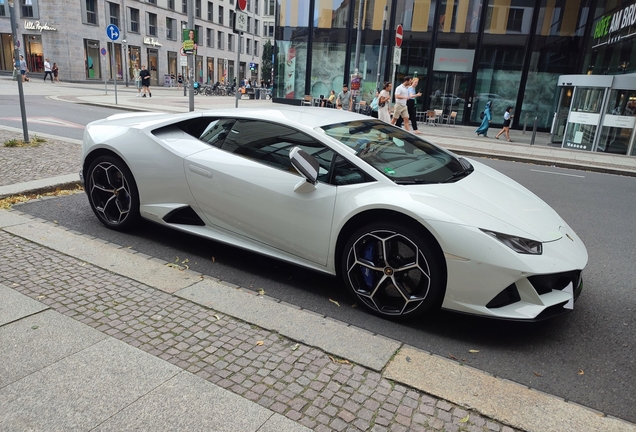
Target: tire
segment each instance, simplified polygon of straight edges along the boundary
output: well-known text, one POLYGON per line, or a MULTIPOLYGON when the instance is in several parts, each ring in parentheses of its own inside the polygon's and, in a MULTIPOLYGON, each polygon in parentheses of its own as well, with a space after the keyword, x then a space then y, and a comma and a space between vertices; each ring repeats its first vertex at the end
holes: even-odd
POLYGON ((394 320, 415 318, 438 309, 442 303, 445 292, 446 280, 446 267, 433 237, 422 228, 418 231, 393 222, 375 222, 361 228, 351 235, 344 248, 341 257, 341 275, 347 289, 359 303, 374 314, 394 320))
POLYGON ((123 161, 115 156, 108 155, 99 157, 93 161, 87 171, 86 182, 86 190, 91 208, 102 224, 111 229, 121 231, 128 229, 136 225, 140 219, 139 209, 140 205, 138 189, 132 173, 123 161))

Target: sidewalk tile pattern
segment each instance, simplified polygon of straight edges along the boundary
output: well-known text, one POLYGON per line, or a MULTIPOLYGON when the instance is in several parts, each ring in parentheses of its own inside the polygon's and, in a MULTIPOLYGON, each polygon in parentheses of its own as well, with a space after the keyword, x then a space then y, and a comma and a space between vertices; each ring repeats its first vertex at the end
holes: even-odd
POLYGON ((513 432, 511 428, 463 408, 387 380, 381 374, 330 356, 324 352, 144 285, 4 232, 0 232, 0 263, 2 283, 44 304, 61 313, 166 361, 317 431, 492 431, 513 432))

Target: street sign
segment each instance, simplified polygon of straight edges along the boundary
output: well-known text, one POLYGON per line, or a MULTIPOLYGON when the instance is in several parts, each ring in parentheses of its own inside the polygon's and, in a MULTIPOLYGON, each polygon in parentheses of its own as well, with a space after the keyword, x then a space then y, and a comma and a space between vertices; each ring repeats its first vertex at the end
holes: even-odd
POLYGON ((401 58, 401 48, 395 47, 394 46, 393 64, 398 65, 400 64, 401 58))
POLYGON ((395 40, 395 46, 399 48, 400 46, 401 48, 403 37, 403 28, 401 24, 397 26, 395 40))
POLYGON ((102 56, 104 56, 108 53, 107 52, 106 48, 102 47, 100 51, 102 56))
POLYGON ((247 6, 247 0, 238 0, 237 3, 238 8, 242 11, 245 11, 247 6))
POLYGON ((187 67, 187 56, 183 55, 184 56, 180 56, 180 66, 185 67, 187 67))
POLYGON ((239 11, 236 11, 235 20, 235 30, 241 32, 247 32, 247 13, 239 11))
POLYGON ((113 24, 110 24, 106 29, 106 33, 108 37, 108 38, 114 41, 118 40, 119 36, 119 30, 117 26, 113 24))

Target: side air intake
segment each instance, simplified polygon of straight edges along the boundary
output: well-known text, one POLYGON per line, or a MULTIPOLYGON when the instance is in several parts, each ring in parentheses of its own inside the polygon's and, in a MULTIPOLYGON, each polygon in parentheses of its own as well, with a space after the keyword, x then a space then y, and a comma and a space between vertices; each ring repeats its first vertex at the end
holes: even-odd
POLYGON ((201 218, 198 215, 190 206, 186 206, 172 211, 166 215, 163 219, 166 223, 173 224, 204 226, 205 224, 201 218))

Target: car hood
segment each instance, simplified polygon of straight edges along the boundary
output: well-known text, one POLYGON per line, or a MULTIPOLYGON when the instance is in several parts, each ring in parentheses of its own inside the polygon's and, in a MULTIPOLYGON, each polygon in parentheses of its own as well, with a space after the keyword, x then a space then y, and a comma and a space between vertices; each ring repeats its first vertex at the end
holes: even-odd
POLYGON ((410 186, 412 199, 422 202, 424 200, 428 202, 435 197, 435 208, 454 218, 456 222, 513 235, 519 235, 546 242, 558 240, 562 237, 560 230, 566 224, 556 211, 533 193, 513 180, 491 168, 471 160, 475 170, 468 176, 454 183, 434 185, 420 185, 410 186))

